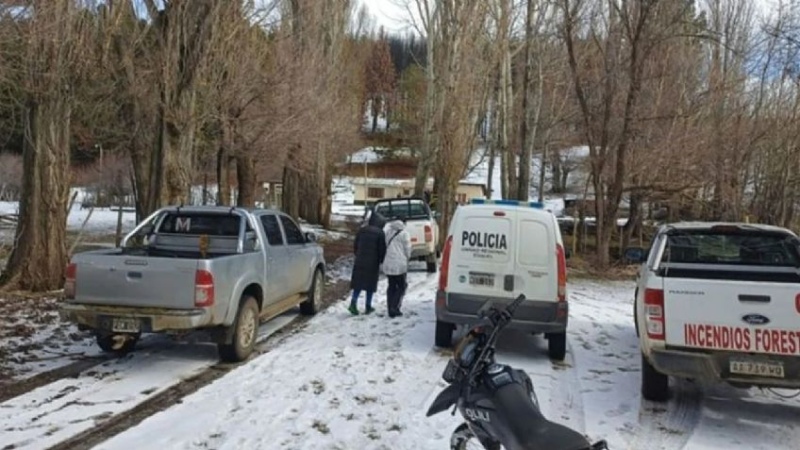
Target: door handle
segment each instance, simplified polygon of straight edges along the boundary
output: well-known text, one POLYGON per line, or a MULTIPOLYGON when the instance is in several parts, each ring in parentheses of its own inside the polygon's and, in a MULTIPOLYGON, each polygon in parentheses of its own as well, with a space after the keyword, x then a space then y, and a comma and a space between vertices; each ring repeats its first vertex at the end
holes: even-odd
POLYGON ((771 302, 771 297, 764 295, 754 295, 740 294, 737 299, 741 302, 767 303, 771 302))

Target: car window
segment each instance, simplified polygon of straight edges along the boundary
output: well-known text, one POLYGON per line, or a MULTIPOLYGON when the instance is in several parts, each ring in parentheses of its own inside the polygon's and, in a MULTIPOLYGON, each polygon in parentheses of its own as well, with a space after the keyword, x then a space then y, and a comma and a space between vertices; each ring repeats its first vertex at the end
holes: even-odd
POLYGON ((288 245, 294 245, 301 244, 305 243, 305 238, 302 232, 298 226, 294 223, 292 219, 287 216, 280 215, 280 219, 286 234, 286 240, 288 245))
POLYGON ((384 217, 388 218, 395 217, 409 219, 420 219, 429 218, 430 212, 422 200, 416 199, 402 199, 398 200, 391 200, 379 202, 375 207, 375 211, 384 217))
POLYGON ((193 213, 171 212, 166 214, 160 225, 158 233, 196 235, 225 236, 238 236, 240 231, 241 217, 237 215, 210 213, 193 213))
POLYGON ((694 232, 685 232, 668 236, 667 246, 662 257, 662 262, 676 263, 709 264, 753 265, 779 267, 800 267, 800 256, 795 240, 792 236, 774 233, 729 231, 716 233, 713 229, 694 232))
POLYGON ((284 245, 283 237, 276 215, 263 215, 261 218, 262 225, 267 238, 267 240, 270 246, 277 246, 284 245))

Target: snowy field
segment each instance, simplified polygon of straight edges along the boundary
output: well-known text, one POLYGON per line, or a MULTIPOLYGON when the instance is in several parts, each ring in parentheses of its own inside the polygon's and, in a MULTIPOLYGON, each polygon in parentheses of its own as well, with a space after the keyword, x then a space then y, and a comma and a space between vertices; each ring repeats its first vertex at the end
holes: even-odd
MULTIPOLYGON (((376 315, 352 317, 346 312, 346 298, 314 318, 304 330, 288 338, 281 346, 249 362, 170 408, 96 447, 100 449, 230 449, 253 448, 290 449, 446 449, 450 432, 460 421, 446 413, 426 419, 424 412, 443 385, 439 378, 448 356, 433 347, 433 294, 438 276, 419 272, 411 273, 403 318, 389 319, 384 316, 385 281, 378 294, 376 315)), ((578 281, 571 282, 571 315, 568 359, 562 364, 551 363, 546 356, 546 343, 540 338, 508 331, 501 339, 498 360, 526 369, 533 379, 546 416, 586 433, 592 439, 607 438, 612 449, 793 449, 800 438, 800 403, 756 390, 739 390, 723 386, 700 387, 680 382, 676 387, 676 397, 664 406, 641 401, 639 394, 639 353, 630 315, 633 284, 578 281)), ((130 369, 139 376, 97 380, 96 384, 115 383, 113 391, 97 388, 90 418, 97 420, 119 409, 119 401, 135 402, 138 390, 165 385, 178 362, 162 358, 130 369)), ((3 420, 22 421, 21 409, 45 398, 39 393, 31 397, 0 405, 3 420)), ((7 427, 0 436, 0 448, 12 442, 7 427)), ((17 448, 43 448, 37 441, 17 448)), ((201 363, 196 360, 183 362, 184 369, 201 363)), ((31 435, 19 431, 16 440, 31 435)), ((47 406, 43 413, 58 408, 47 406)))

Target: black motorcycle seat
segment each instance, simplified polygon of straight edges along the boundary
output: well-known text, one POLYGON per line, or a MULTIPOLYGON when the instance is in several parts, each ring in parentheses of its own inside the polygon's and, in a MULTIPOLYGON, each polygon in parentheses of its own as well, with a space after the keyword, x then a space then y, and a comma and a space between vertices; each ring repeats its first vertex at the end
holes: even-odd
POLYGON ((566 426, 556 423, 550 421, 541 416, 534 418, 534 424, 530 427, 528 432, 525 437, 525 448, 532 450, 589 450, 592 444, 581 434, 566 426))

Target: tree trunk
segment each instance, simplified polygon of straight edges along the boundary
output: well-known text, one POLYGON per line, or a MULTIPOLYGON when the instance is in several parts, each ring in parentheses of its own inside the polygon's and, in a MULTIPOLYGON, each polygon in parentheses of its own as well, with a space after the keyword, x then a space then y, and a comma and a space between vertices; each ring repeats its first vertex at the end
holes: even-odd
POLYGON ((216 169, 218 189, 217 194, 217 205, 231 205, 231 189, 230 185, 231 175, 231 157, 233 150, 233 134, 230 123, 227 119, 223 119, 221 124, 222 130, 222 136, 217 153, 216 169))
POLYGON ((302 150, 299 145, 295 145, 294 148, 289 151, 287 160, 283 170, 282 185, 282 208, 283 212, 296 219, 300 217, 300 196, 301 176, 300 172, 296 169, 296 158, 295 153, 299 154, 302 150))
POLYGON ((374 134, 377 130, 378 119, 379 113, 379 108, 380 102, 376 96, 371 99, 371 109, 372 117, 371 132, 374 134))
POLYGON ((238 193, 236 205, 240 207, 254 207, 256 201, 257 173, 255 169, 255 162, 254 158, 250 152, 241 151, 236 157, 236 168, 238 193))
MULTIPOLYGON (((521 142, 519 166, 519 177, 517 185, 517 199, 527 201, 530 196, 531 168, 533 148, 535 144, 542 100, 536 102, 536 98, 541 99, 540 91, 540 86, 534 89, 534 32, 533 28, 534 14, 536 9, 534 0, 528 0, 526 11, 525 36, 525 64, 523 80, 523 113, 521 131, 521 142)), ((543 183, 545 163, 546 159, 544 154, 541 160, 541 173, 539 187, 539 201, 543 201, 543 183)), ((543 76, 539 73, 539 85, 541 85, 543 76)), ((541 64, 537 64, 537 70, 541 72, 541 64)))
POLYGON ((42 292, 62 288, 65 267, 68 260, 66 228, 68 208, 70 154, 69 150, 71 109, 70 100, 59 96, 53 96, 41 102, 31 99, 26 108, 25 125, 25 137, 23 151, 23 169, 24 173, 18 221, 15 236, 15 244, 0 280, 0 285, 6 289, 42 292))

